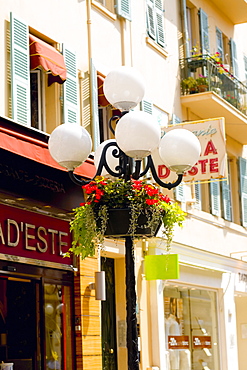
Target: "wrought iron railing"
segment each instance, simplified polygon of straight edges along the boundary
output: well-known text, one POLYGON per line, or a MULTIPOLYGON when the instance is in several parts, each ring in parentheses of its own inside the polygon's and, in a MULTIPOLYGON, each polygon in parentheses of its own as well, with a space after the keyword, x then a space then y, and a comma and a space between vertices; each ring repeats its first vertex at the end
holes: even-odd
POLYGON ((200 55, 198 56, 193 56, 189 58, 180 60, 181 76, 181 94, 184 95, 195 93, 199 93, 207 91, 213 91, 224 99, 233 106, 245 114, 247 114, 247 86, 236 78, 228 69, 225 65, 217 61, 209 55, 200 55))

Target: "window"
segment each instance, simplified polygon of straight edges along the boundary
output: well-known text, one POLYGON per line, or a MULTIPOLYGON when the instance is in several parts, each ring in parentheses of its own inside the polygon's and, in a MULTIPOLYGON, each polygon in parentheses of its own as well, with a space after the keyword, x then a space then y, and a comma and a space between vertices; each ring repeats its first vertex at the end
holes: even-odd
POLYGON ((211 211, 212 214, 216 216, 223 217, 225 220, 232 221, 232 208, 230 181, 229 176, 228 179, 224 179, 212 181, 209 183, 210 189, 211 211))
POLYGON ((28 25, 11 13, 10 19, 11 41, 11 49, 10 53, 11 67, 11 112, 9 115, 18 123, 50 133, 56 126, 62 122, 78 122, 78 95, 77 91, 78 87, 77 77, 76 60, 75 54, 66 48, 63 48, 63 55, 50 44, 30 34, 28 25), (63 96, 63 111, 62 113, 61 98, 63 96))
POLYGON ((219 370, 218 335, 217 313, 216 302, 216 293, 213 291, 200 289, 195 287, 191 288, 183 286, 170 286, 165 286, 163 293, 164 295, 165 332, 166 344, 165 353, 166 361, 171 369, 193 369, 197 370, 204 369, 210 369, 219 370))
POLYGON ((131 5, 130 0, 116 0, 116 5, 114 5, 114 0, 92 0, 92 4, 100 10, 104 12, 104 7, 106 10, 106 14, 110 16, 109 12, 114 13, 116 12, 117 15, 130 21, 131 21, 131 5))
POLYGON ((147 30, 148 36, 158 43, 160 46, 165 47, 165 41, 164 24, 164 20, 162 0, 147 0, 147 30))

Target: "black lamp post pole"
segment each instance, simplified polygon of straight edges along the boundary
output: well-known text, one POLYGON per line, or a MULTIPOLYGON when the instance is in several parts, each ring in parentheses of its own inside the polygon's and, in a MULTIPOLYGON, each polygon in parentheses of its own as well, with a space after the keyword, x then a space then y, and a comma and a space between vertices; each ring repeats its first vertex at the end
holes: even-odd
POLYGON ((139 370, 138 342, 137 324, 136 311, 136 298, 135 275, 135 265, 134 256, 133 239, 129 236, 125 236, 125 257, 126 279, 126 306, 127 316, 126 320, 127 324, 127 340, 128 362, 128 370, 139 370))

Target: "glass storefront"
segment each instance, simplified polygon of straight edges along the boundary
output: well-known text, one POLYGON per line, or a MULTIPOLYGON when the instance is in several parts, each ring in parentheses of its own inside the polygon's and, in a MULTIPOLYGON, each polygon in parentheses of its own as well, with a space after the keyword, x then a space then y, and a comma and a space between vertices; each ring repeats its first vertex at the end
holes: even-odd
POLYGON ((45 315, 46 361, 47 370, 52 369, 70 369, 71 367, 72 352, 71 341, 72 336, 71 329, 71 288, 67 286, 63 286, 58 284, 44 284, 45 292, 44 301, 45 315))
POLYGON ((219 370, 219 358, 218 331, 216 302, 216 293, 213 291, 200 289, 198 288, 173 285, 166 285, 164 288, 164 302, 165 324, 166 348, 166 360, 167 370, 219 370))

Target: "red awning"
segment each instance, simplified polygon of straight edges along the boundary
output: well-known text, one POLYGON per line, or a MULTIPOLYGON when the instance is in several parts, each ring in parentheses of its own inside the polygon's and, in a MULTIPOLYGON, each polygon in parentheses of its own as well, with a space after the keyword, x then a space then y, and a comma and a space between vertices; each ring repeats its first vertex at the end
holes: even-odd
MULTIPOLYGON (((12 130, 0 127, 0 148, 22 156, 48 166, 61 170, 66 170, 65 168, 61 167, 58 163, 54 161, 49 152, 47 143, 17 132, 12 131, 12 130)), ((96 170, 93 164, 93 161, 88 160, 76 169, 75 173, 82 176, 82 177, 90 179, 94 177, 96 170)))
POLYGON ((59 52, 53 47, 47 43, 36 37, 32 35, 29 35, 30 59, 30 69, 34 70, 41 67, 44 71, 51 72, 48 76, 48 86, 55 82, 62 84, 66 80, 67 72, 65 64, 63 55, 59 52))
POLYGON ((104 94, 103 87, 104 79, 105 78, 97 74, 98 91, 98 104, 103 107, 110 105, 110 104, 106 98, 104 94))

